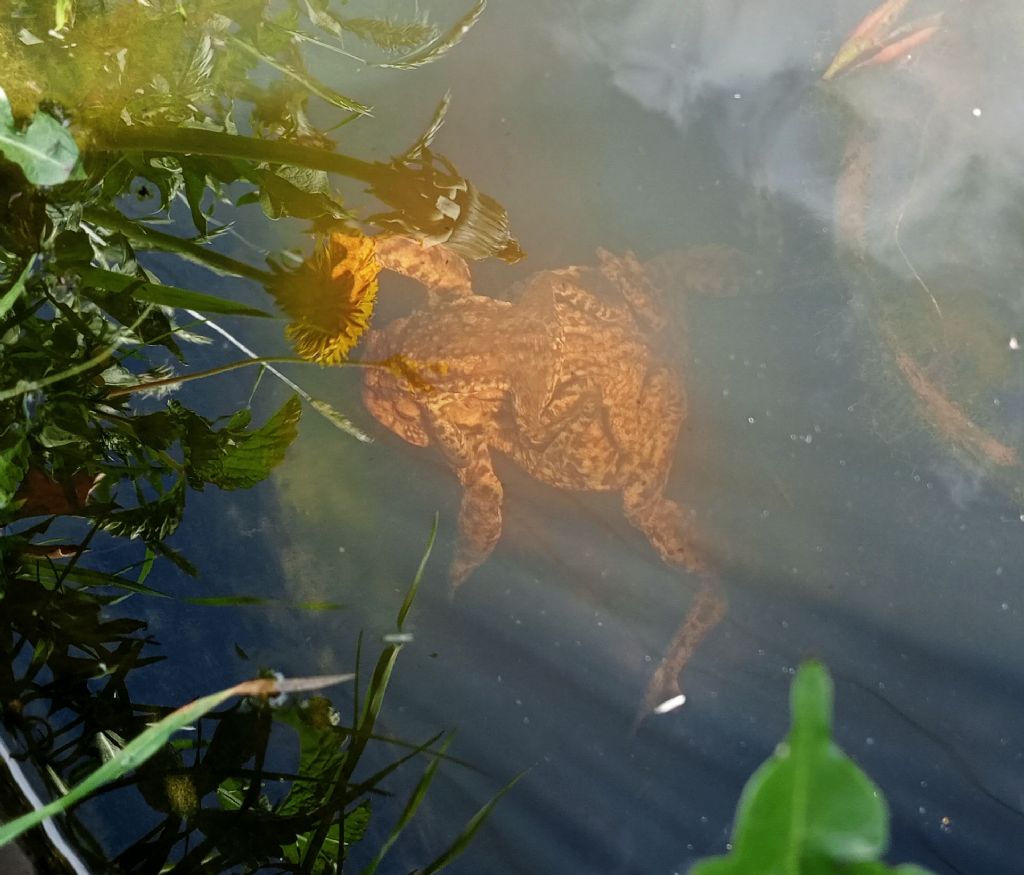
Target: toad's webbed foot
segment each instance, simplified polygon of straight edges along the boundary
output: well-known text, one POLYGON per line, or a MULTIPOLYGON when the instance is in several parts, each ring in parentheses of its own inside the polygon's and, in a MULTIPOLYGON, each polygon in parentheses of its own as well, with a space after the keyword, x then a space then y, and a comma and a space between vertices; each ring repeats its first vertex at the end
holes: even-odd
POLYGON ((682 623, 677 630, 667 648, 661 661, 649 680, 641 709, 637 714, 633 726, 634 731, 645 718, 653 714, 667 713, 682 704, 685 700, 679 685, 679 676, 703 639, 724 618, 728 607, 717 581, 705 576, 702 587, 695 597, 682 623))

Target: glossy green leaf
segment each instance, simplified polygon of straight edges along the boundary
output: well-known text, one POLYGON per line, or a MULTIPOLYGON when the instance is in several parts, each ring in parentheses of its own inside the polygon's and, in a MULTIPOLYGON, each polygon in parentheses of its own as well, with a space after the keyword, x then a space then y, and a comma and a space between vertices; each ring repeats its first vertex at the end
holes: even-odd
POLYGON ((84 178, 79 163, 78 148, 71 134, 53 117, 43 112, 37 112, 24 130, 19 130, 15 123, 11 106, 5 92, 0 87, 0 153, 8 160, 18 165, 30 183, 43 186, 56 185, 72 179, 84 178))
POLYGON ((791 687, 791 730, 772 757, 757 770, 745 786, 737 811, 731 854, 702 862, 691 868, 691 875, 805 875, 881 875, 895 871, 905 875, 923 871, 905 867, 893 871, 878 861, 888 845, 888 811, 880 789, 832 741, 833 685, 823 664, 813 661, 802 664, 791 687))
POLYGON ((222 429, 215 431, 205 419, 180 407, 176 408, 185 420, 183 439, 189 481, 193 488, 201 489, 206 482, 224 489, 248 488, 265 479, 273 468, 284 459, 285 451, 297 435, 297 423, 301 415, 301 404, 298 396, 292 396, 262 427, 250 431, 245 429, 246 420, 240 419, 222 429))
POLYGON ((228 315, 239 315, 272 318, 267 312, 220 297, 189 289, 144 281, 122 274, 94 267, 87 267, 78 270, 83 281, 105 291, 118 292, 130 292, 131 296, 140 301, 166 306, 228 315))

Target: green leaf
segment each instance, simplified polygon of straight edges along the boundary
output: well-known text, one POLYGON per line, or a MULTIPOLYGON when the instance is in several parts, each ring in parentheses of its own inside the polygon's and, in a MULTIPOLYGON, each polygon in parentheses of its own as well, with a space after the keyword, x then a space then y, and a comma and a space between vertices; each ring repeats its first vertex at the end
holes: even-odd
POLYGON ((301 414, 301 404, 298 396, 292 396, 262 427, 248 432, 244 427, 248 420, 236 419, 222 430, 214 431, 205 419, 180 407, 176 408, 184 419, 185 429, 182 437, 190 485, 200 490, 204 483, 211 483, 223 489, 249 488, 267 477, 272 469, 284 459, 285 451, 297 435, 297 423, 301 414))
POLYGON ((350 811, 346 812, 344 827, 344 841, 346 848, 356 843, 364 837, 368 828, 372 812, 370 800, 366 800, 350 811))
POLYGON ((0 320, 10 311, 18 297, 24 292, 26 282, 30 274, 35 261, 36 256, 34 254, 27 262, 19 275, 9 289, 0 296, 0 320))
POLYGON ((144 281, 122 274, 93 267, 79 269, 82 280, 88 284, 106 291, 118 293, 128 291, 136 300, 159 305, 229 315, 240 315, 272 318, 271 314, 236 302, 194 290, 144 281))
POLYGON ((0 826, 0 847, 4 846, 32 827, 55 815, 60 814, 101 787, 128 774, 154 755, 163 751, 173 734, 189 726, 232 696, 263 696, 321 688, 351 679, 349 674, 316 678, 266 679, 244 682, 233 687, 198 699, 173 712, 150 727, 122 748, 101 766, 55 801, 0 826))
MULTIPOLYGON (((791 690, 792 729, 773 756, 754 773, 743 791, 737 811, 731 854, 701 862, 691 868, 691 875, 745 875, 752 872, 800 875, 805 872, 859 875, 883 875, 894 871, 877 861, 888 845, 888 811, 880 789, 834 743, 831 736, 833 687, 825 667, 811 660, 800 667, 791 690)), ((909 875, 916 869, 904 867, 896 871, 909 875)))
POLYGON ((251 44, 237 37, 229 36, 230 44, 257 58, 280 72, 300 85, 309 92, 318 96, 335 106, 362 115, 370 115, 371 107, 345 96, 323 84, 313 77, 262 52, 251 44))
POLYGON ((12 502, 15 494, 26 474, 29 451, 27 438, 20 426, 12 425, 0 434, 0 515, 3 515, 12 502))
POLYGON ((16 127, 11 105, 4 91, 0 87, 0 153, 21 168, 28 181, 35 185, 56 185, 72 179, 85 178, 79 163, 79 151, 73 137, 54 117, 42 112, 37 112, 25 130, 21 131, 16 127))
POLYGON ((140 538, 149 543, 160 541, 170 535, 179 525, 183 516, 185 503, 184 480, 177 480, 172 488, 154 500, 135 507, 115 512, 101 520, 101 528, 118 537, 133 538, 140 538))
POLYGON ((204 237, 208 235, 208 227, 207 218, 202 209, 202 199, 206 190, 206 175, 197 171, 191 162, 182 162, 182 171, 185 197, 190 209, 192 220, 198 232, 204 237))
POLYGON ((457 22, 450 30, 421 50, 391 62, 378 64, 382 67, 401 69, 411 69, 437 60, 457 45, 480 18, 486 6, 486 0, 479 0, 472 9, 457 22))
POLYGON ((330 186, 327 173, 323 171, 280 164, 275 170, 255 169, 250 175, 251 179, 259 185, 258 201, 265 214, 272 219, 287 217, 312 219, 327 218, 339 219, 351 216, 334 196, 330 186))

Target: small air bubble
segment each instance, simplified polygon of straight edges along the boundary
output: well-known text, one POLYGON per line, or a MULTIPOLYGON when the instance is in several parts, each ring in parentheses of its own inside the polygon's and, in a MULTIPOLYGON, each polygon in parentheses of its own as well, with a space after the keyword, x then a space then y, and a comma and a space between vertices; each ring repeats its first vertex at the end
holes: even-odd
POLYGON ((979 107, 974 107, 971 112, 974 117, 977 118, 981 117, 982 113, 982 109, 979 107))
POLYGON ((747 420, 749 424, 753 424, 757 421, 756 420, 753 416, 748 416, 747 420))

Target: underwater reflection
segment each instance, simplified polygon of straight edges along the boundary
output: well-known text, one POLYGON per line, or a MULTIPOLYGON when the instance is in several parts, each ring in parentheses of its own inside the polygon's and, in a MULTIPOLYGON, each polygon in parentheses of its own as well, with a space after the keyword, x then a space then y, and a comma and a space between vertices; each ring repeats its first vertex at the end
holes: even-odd
MULTIPOLYGON (((863 338, 858 355, 864 373, 962 468, 949 485, 955 499, 977 492, 969 483, 990 476, 1017 501, 1024 495, 1024 397, 1020 391, 1022 301, 1018 291, 1024 256, 1019 245, 1022 143, 1021 98, 1015 85, 1022 60, 1024 17, 1018 4, 992 1, 983 7, 940 0, 891 0, 878 4, 825 4, 811 8, 797 0, 703 4, 654 1, 635 6, 609 2, 605 14, 558 27, 556 39, 569 53, 604 71, 612 87, 668 119, 679 129, 711 128, 725 160, 763 193, 795 204, 832 232, 849 292, 847 319, 863 338)), ((884 429, 898 433, 907 423, 891 421, 884 429)))

